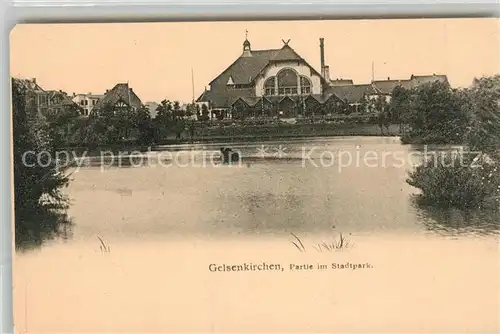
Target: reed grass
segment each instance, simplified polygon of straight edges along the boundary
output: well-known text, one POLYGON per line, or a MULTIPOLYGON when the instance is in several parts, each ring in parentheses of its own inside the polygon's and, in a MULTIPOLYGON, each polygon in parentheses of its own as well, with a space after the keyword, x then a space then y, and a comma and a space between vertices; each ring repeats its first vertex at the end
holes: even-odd
MULTIPOLYGON (((340 232, 338 238, 334 238, 333 240, 328 242, 324 241, 317 244, 313 244, 312 246, 316 251, 321 252, 330 252, 354 247, 352 241, 340 232)), ((290 234, 295 238, 290 242, 301 252, 306 252, 306 248, 301 240, 296 234, 292 233, 290 234)))

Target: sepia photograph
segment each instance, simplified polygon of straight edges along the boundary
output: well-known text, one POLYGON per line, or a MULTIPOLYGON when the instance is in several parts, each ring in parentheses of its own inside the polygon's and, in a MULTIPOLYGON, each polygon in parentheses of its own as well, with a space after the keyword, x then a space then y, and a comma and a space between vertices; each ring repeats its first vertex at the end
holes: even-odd
POLYGON ((13 170, 13 284, 15 333, 172 333, 176 332, 291 333, 500 333, 500 282, 499 259, 500 205, 500 32, 497 18, 425 19, 30 24, 16 25, 10 35, 10 63, 13 170))

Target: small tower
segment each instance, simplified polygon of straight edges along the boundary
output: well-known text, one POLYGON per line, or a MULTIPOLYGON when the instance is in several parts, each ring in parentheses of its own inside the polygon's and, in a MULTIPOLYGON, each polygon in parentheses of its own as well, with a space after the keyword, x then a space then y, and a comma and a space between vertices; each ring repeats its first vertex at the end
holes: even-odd
POLYGON ((246 38, 243 44, 243 52, 242 56, 247 57, 248 57, 252 56, 251 51, 251 45, 248 39, 248 30, 245 31, 246 35, 246 38))

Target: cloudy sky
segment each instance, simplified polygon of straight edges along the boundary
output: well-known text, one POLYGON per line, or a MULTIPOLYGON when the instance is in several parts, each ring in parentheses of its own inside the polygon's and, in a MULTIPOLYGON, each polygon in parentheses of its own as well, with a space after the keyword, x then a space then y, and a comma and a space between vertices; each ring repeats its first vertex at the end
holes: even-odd
POLYGON ((101 93, 120 82, 128 82, 143 102, 167 99, 189 102, 192 97, 191 68, 194 73, 195 96, 199 95, 207 84, 235 60, 241 53, 246 29, 253 49, 281 48, 284 40, 290 39, 290 46, 319 71, 319 37, 325 38, 325 54, 332 78, 352 78, 357 84, 371 81, 373 61, 376 79, 395 78, 407 78, 412 74, 447 74, 453 86, 468 86, 474 77, 499 73, 499 22, 497 18, 486 19, 378 20, 245 22, 159 23, 28 25, 19 25, 11 32, 11 75, 22 77, 36 77, 38 83, 45 89, 61 89, 69 93, 101 93))

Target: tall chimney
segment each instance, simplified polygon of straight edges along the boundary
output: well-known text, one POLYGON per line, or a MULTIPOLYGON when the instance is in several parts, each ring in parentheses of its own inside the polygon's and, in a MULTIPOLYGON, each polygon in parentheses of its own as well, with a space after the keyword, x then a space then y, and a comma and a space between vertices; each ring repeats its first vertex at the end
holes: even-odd
POLYGON ((325 65, 324 68, 324 77, 329 83, 330 81, 329 66, 327 65, 325 65))
POLYGON ((324 38, 320 38, 320 52, 321 70, 321 74, 324 78, 325 74, 325 65, 324 48, 324 38))

